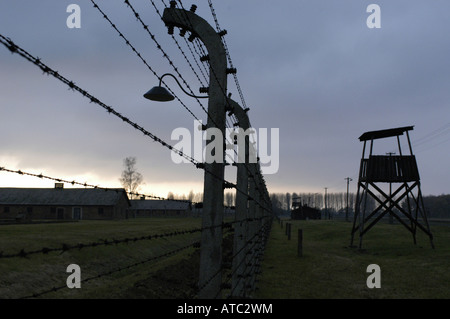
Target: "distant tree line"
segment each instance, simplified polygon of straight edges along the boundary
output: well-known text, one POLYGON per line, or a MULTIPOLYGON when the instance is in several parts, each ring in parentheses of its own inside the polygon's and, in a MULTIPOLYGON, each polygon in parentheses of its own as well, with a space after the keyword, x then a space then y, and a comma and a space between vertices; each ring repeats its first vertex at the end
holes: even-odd
POLYGON ((172 192, 169 192, 167 196, 167 199, 174 200, 188 200, 192 202, 202 202, 203 200, 203 193, 200 192, 194 193, 192 189, 188 194, 189 195, 183 194, 176 194, 172 192))
MULTIPOLYGON (((273 193, 270 195, 273 210, 278 214, 282 215, 289 214, 294 206, 307 206, 319 209, 330 214, 337 214, 346 210, 347 204, 347 193, 345 192, 327 193, 325 199, 325 193, 298 193, 294 192, 292 193, 286 192, 288 193, 273 193)), ((355 193, 348 193, 348 200, 349 212, 353 212, 353 209, 356 197, 355 193)), ((375 205, 372 202, 368 205, 375 205)))
POLYGON ((450 194, 446 195, 442 195, 436 196, 432 195, 423 197, 424 205, 428 215, 431 218, 450 218, 450 194))
MULTIPOLYGON (((321 210, 323 214, 328 214, 331 216, 345 216, 347 209, 347 192, 341 192, 327 193, 325 201, 325 193, 290 193, 272 193, 270 196, 274 213, 278 215, 290 215, 293 206, 298 205, 306 205, 321 210)), ((428 218, 450 218, 450 195, 432 195, 423 197, 425 208, 428 218)), ((170 199, 189 200, 195 203, 203 202, 203 193, 199 192, 195 193, 191 190, 188 195, 182 194, 176 194, 169 192, 167 197, 170 199)), ((353 216, 356 199, 356 193, 348 193, 348 208, 349 216, 353 216)), ((224 205, 230 207, 235 206, 235 192, 226 192, 224 195, 224 205)), ((378 205, 372 197, 368 196, 367 201, 367 211, 372 211, 378 205)), ((406 208, 406 201, 402 201, 401 206, 406 208)))
MULTIPOLYGON (((289 215, 295 203, 302 205, 306 205, 321 210, 323 214, 330 214, 331 216, 344 215, 347 209, 347 192, 327 193, 325 202, 325 193, 287 193, 272 193, 270 196, 272 203, 272 207, 275 213, 279 215, 289 215)), ((432 195, 423 197, 425 209, 429 218, 450 218, 450 195, 441 195, 437 196, 432 195)), ((348 211, 350 216, 353 216, 356 199, 356 193, 348 193, 348 211)), ((373 211, 378 204, 372 197, 368 196, 367 201, 367 211, 373 211)), ((400 205, 405 208, 407 204, 404 199, 400 205)))

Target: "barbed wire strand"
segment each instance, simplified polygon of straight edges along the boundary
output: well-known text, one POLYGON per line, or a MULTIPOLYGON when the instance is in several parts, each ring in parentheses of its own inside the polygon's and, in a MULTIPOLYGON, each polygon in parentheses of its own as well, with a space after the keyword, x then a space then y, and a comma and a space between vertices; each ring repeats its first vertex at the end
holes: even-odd
MULTIPOLYGON (((226 98, 227 97, 226 93, 224 89, 218 80, 218 78, 213 69, 209 63, 207 59, 206 61, 209 66, 210 71, 213 72, 215 78, 225 97, 226 98)), ((201 43, 197 37, 194 38, 189 40, 191 41, 197 44, 197 45, 200 49, 202 51, 203 57, 206 57, 207 55, 202 47, 201 43)), ((186 13, 182 15, 184 16, 177 16, 182 19, 188 24, 192 27, 192 24, 189 18, 186 13)), ((233 125, 229 123, 228 119, 226 117, 226 123, 229 128, 233 127, 233 125)), ((185 10, 181 1, 180 2, 181 7, 184 13, 188 10, 185 10)), ((175 6, 177 5, 176 1, 171 1, 171 5, 175 6)), ((228 105, 229 103, 227 99, 226 100, 226 104, 228 105)), ((214 123, 216 126, 217 127, 216 123, 214 123)), ((226 136, 225 139, 227 138, 226 136)))
MULTIPOLYGON (((233 75, 235 82, 240 98, 242 104, 244 109, 247 108, 243 93, 241 87, 239 83, 238 78, 236 73, 233 74, 233 75)), ((214 7, 213 6, 212 0, 208 0, 208 2, 213 18, 214 19, 217 31, 220 32, 221 30, 214 7)), ((227 57, 230 68, 234 68, 233 64, 226 41, 225 37, 222 37, 222 40, 227 57)))
POLYGON ((26 172, 22 170, 15 170, 4 167, 0 167, 0 171, 35 177, 42 179, 46 179, 54 181, 73 185, 77 185, 85 187, 89 187, 106 191, 124 192, 128 195, 140 197, 151 198, 160 200, 169 201, 183 202, 195 204, 196 202, 180 199, 176 199, 166 198, 158 196, 126 191, 125 189, 119 188, 114 188, 104 187, 97 185, 89 184, 86 182, 80 182, 73 180, 67 180, 60 178, 52 177, 45 175, 41 173, 37 174, 26 172))
MULTIPOLYGON (((151 257, 124 267, 118 268, 113 270, 80 280, 80 283, 85 283, 90 281, 96 279, 111 275, 115 273, 129 269, 155 260, 167 257, 171 255, 175 254, 192 247, 198 248, 201 242, 197 241, 184 246, 159 255, 151 257)), ((49 293, 56 292, 65 288, 67 288, 67 284, 61 286, 55 287, 30 295, 19 298, 17 299, 25 299, 36 298, 45 295, 49 293)))
MULTIPOLYGON (((96 8, 103 16, 103 18, 109 22, 111 26, 125 42, 144 64, 154 75, 156 77, 160 80, 161 80, 161 78, 153 69, 142 56, 141 54, 131 43, 117 27, 109 18, 99 7, 93 0, 90 1, 94 4, 94 8, 96 8)), ((181 104, 196 120, 200 121, 196 115, 184 104, 181 100, 162 79, 161 83, 165 85, 165 86, 169 91, 181 104)))
MULTIPOLYGON (((197 98, 187 82, 178 70, 174 63, 170 58, 168 54, 165 52, 160 43, 156 40, 156 36, 150 31, 148 27, 141 18, 139 14, 136 10, 131 4, 129 0, 125 0, 124 3, 129 7, 133 14, 147 32, 151 38, 155 43, 157 47, 163 54, 164 58, 166 58, 174 70, 181 79, 184 84, 188 89, 192 95, 196 100, 202 109, 207 115, 208 117, 214 124, 217 128, 217 124, 213 119, 203 105, 199 99, 197 98)), ((192 70, 199 80, 200 80, 198 75, 190 63, 186 56, 184 52, 178 43, 172 33, 172 37, 176 43, 178 48, 190 66, 192 70)), ((162 18, 159 12, 154 4, 153 0, 151 0, 153 5, 161 19, 162 18)), ((230 123, 227 122, 228 127, 231 127, 230 123)), ((108 21, 112 24, 112 23, 108 17, 108 21)), ((94 0, 91 0, 91 2, 95 3, 94 0)), ((226 135, 224 139, 227 139, 226 135)))
MULTIPOLYGON (((104 19, 108 21, 110 25, 133 51, 149 69, 157 78, 158 76, 156 73, 137 50, 112 21, 109 17, 98 5, 94 0, 90 0, 93 5, 102 15, 104 19)), ((157 48, 162 52, 164 57, 168 60, 170 64, 181 78, 192 94, 194 94, 190 87, 179 72, 177 67, 174 64, 168 55, 156 39, 155 35, 151 33, 148 27, 142 20, 137 12, 128 0, 125 0, 125 4, 132 10, 136 18, 140 21, 144 28, 149 34, 152 39, 156 44, 157 48)), ((167 85, 164 81, 161 82, 168 88, 172 95, 174 95, 182 105, 196 120, 200 122, 198 118, 178 97, 167 85)), ((208 116, 208 118, 212 120, 208 112, 201 103, 197 97, 196 99, 200 106, 208 116)), ((225 140, 228 138, 224 135, 225 140)), ((216 126, 218 124, 214 123, 216 126)))
MULTIPOLYGON (((207 173, 224 183, 224 188, 235 188, 237 191, 242 193, 249 198, 252 198, 244 191, 239 189, 236 184, 230 182, 206 169, 205 164, 199 162, 192 157, 177 149, 144 128, 118 112, 113 108, 100 101, 100 100, 79 87, 72 81, 70 81, 43 63, 40 58, 36 58, 26 51, 18 46, 10 39, 0 34, 0 42, 12 52, 18 54, 41 69, 46 74, 51 75, 65 84, 71 89, 78 92, 89 99, 92 102, 107 110, 107 112, 119 118, 123 121, 161 145, 167 148, 192 163, 197 168, 202 169, 207 173)), ((259 203, 262 208, 264 206, 259 203)), ((257 199, 252 199, 257 202, 257 199)))
MULTIPOLYGON (((182 53, 185 59, 196 76, 199 82, 202 86, 206 86, 205 85, 198 75, 194 69, 194 68, 185 54, 180 45, 173 34, 171 34, 171 37, 174 41, 176 45, 182 53)), ((206 82, 208 82, 207 78, 203 72, 203 71, 197 61, 192 50, 189 45, 187 45, 188 48, 197 66, 202 74, 203 78, 206 82)), ((150 0, 151 3, 161 20, 163 20, 162 14, 160 12, 153 0, 150 0)), ((186 42, 186 44, 188 44, 187 39, 183 37, 183 38, 186 42)), ((165 4, 164 1, 163 4, 165 4)))
MULTIPOLYGON (((225 90, 222 86, 218 80, 217 74, 215 72, 213 68, 210 68, 211 72, 213 72, 213 74, 220 88, 226 99, 226 102, 229 109, 231 109, 229 102, 227 98, 227 94, 225 90)), ((246 162, 244 165, 247 171, 252 178, 255 178, 251 172, 246 162)), ((185 18, 185 22, 192 26, 192 24, 187 14, 184 14, 185 18)), ((181 2, 182 1, 179 1, 181 5, 182 9, 186 11, 183 6, 181 2)), ((243 109, 247 112, 249 109, 247 108, 243 109)), ((237 121, 237 120, 235 117, 235 125, 237 121)), ((172 1, 170 2, 176 3, 176 1, 172 1)), ((260 192, 260 191, 257 187, 257 191, 260 192)), ((236 153, 237 156, 236 150, 233 151, 236 153)))

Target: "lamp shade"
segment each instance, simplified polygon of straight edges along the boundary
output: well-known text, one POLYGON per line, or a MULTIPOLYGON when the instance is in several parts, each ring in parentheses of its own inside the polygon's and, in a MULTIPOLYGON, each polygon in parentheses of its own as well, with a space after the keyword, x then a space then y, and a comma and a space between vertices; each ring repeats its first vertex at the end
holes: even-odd
POLYGON ((144 97, 150 100, 155 101, 165 102, 166 101, 170 101, 174 100, 174 96, 165 88, 160 86, 156 86, 154 87, 144 94, 144 97))

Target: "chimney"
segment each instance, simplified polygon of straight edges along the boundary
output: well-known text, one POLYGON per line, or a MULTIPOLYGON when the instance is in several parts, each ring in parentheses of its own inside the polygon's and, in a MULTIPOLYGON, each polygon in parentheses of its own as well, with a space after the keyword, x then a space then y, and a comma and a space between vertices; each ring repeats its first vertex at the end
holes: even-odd
POLYGON ((55 189, 63 189, 64 187, 64 183, 55 183, 55 189))

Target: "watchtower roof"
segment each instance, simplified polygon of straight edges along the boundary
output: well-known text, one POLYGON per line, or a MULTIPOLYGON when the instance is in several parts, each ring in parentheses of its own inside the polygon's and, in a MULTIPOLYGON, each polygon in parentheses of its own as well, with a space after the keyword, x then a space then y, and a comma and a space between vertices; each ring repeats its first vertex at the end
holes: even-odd
POLYGON ((360 141, 364 141, 378 139, 390 137, 403 135, 404 132, 408 131, 413 130, 414 126, 406 126, 408 127, 403 127, 388 129, 373 131, 363 133, 359 138, 360 141))

